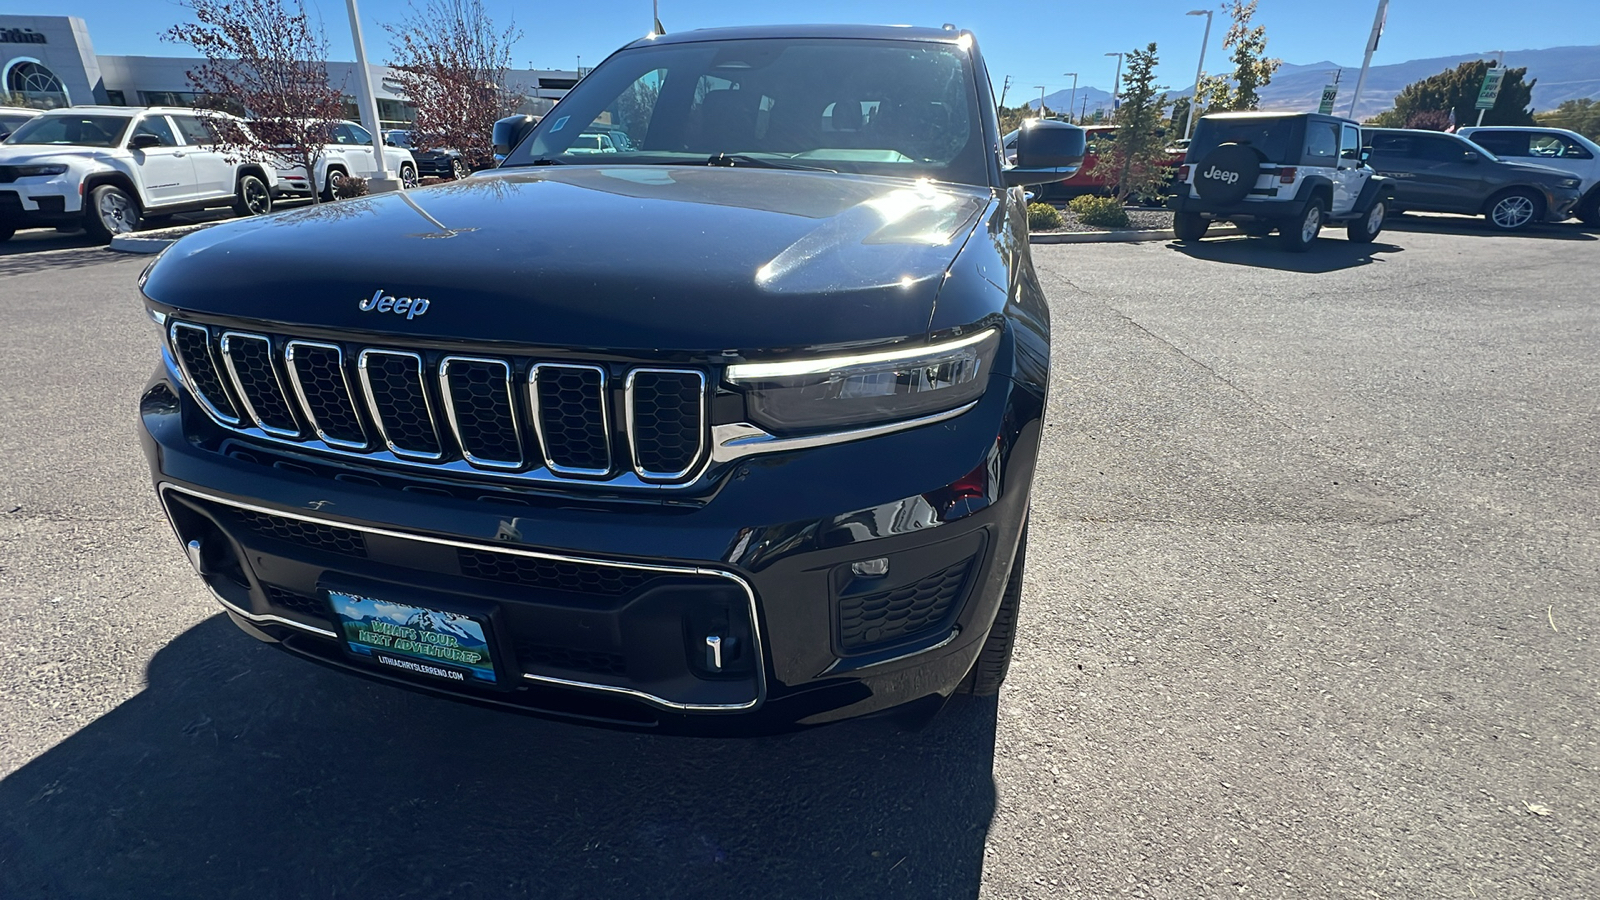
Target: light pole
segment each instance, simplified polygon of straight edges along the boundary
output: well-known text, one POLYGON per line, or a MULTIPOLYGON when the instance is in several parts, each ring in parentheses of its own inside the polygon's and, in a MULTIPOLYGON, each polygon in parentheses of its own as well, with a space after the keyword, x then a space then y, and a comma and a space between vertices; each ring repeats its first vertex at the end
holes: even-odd
POLYGON ((374 193, 398 190, 403 184, 388 171, 381 123, 378 117, 375 94, 371 81, 371 74, 367 64, 358 9, 356 0, 347 0, 347 4, 359 73, 358 92, 363 114, 368 119, 376 161, 377 171, 375 177, 369 180, 369 190, 374 193))
POLYGON ((1116 74, 1114 80, 1114 86, 1112 94, 1113 106, 1113 118, 1120 105, 1120 71, 1122 67, 1124 54, 1120 52, 1116 52, 1112 53, 1108 52, 1105 56, 1115 56, 1117 60, 1116 74))
POLYGON ((1378 45, 1386 24, 1386 13, 1389 0, 1379 0, 1372 29, 1369 36, 1362 65, 1351 100, 1349 118, 1356 119, 1356 109, 1365 84, 1372 57, 1378 45))
POLYGON ((1205 52, 1209 39, 1209 30, 1212 24, 1213 10, 1194 10, 1185 14, 1189 16, 1203 15, 1207 17, 1191 101, 1183 138, 1188 139, 1192 131, 1193 123, 1197 116, 1200 93, 1200 81, 1202 76, 1205 52))
POLYGON ((1071 117, 1070 115, 1071 107, 1076 104, 1075 99, 1078 75, 1075 71, 1070 73, 1063 73, 1064 76, 1069 75, 1073 77, 1073 83, 1069 99, 1069 103, 1066 108, 1069 121, 1071 117))
POLYGON ((1045 91, 1046 89, 1044 85, 1038 85, 1034 87, 1037 87, 1041 93, 1039 114, 1039 118, 1044 118, 1045 100, 1045 91))

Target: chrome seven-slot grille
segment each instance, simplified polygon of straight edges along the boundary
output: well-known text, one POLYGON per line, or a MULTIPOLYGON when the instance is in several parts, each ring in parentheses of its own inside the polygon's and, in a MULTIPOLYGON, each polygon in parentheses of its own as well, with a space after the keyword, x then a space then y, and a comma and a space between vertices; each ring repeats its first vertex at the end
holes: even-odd
POLYGON ((420 352, 384 347, 361 347, 173 321, 170 326, 171 345, 185 381, 211 416, 226 426, 345 453, 390 455, 398 461, 422 464, 464 463, 478 470, 519 473, 546 472, 558 478, 608 479, 629 471, 647 483, 681 482, 693 474, 704 458, 707 426, 707 378, 700 370, 651 367, 614 368, 598 364, 541 361, 523 358, 420 352), (623 414, 619 423, 613 416, 619 402, 623 414))

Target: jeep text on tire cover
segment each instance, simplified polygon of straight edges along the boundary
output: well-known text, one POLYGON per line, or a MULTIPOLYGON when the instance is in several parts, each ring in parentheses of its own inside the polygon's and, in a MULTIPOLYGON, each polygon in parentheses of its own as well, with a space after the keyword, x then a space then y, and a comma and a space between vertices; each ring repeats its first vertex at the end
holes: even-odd
POLYGON ((1068 178, 1084 156, 1081 128, 1042 122, 1020 135, 1018 167, 1003 163, 989 79, 972 35, 939 29, 804 26, 701 31, 634 42, 594 69, 536 125, 516 116, 497 125, 504 166, 457 183, 226 224, 186 237, 151 267, 140 287, 162 336, 161 362, 141 401, 142 437, 157 492, 190 563, 241 629, 293 652, 365 677, 514 710, 613 725, 717 734, 781 730, 1000 688, 1017 619, 1030 485, 1049 380, 1049 312, 1030 265, 1023 186, 1068 178), (614 135, 610 152, 584 152, 599 133, 614 135))

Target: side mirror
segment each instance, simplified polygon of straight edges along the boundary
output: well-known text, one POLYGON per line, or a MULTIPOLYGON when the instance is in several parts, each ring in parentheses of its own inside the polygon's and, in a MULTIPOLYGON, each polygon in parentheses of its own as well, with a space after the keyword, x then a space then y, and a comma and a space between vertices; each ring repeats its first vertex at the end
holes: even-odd
POLYGON ((1006 186, 1047 184, 1069 179, 1079 171, 1085 155, 1086 138, 1084 129, 1063 122, 1046 120, 1032 120, 1025 123, 1017 138, 1015 165, 1002 171, 1006 186))
POLYGON ((1463 155, 1464 161, 1471 163, 1478 163, 1482 161, 1482 155, 1474 150, 1466 150, 1463 155))
POLYGON ((163 146, 162 139, 155 134, 142 133, 133 136, 130 142, 130 147, 134 149, 148 149, 163 146))
POLYGON ((537 123, 533 116, 526 115, 515 115, 497 120, 493 127, 492 139, 494 152, 498 156, 506 156, 527 137, 537 123))
POLYGON ((1372 153, 1371 147, 1365 147, 1360 152, 1359 158, 1362 163, 1366 163, 1370 160, 1372 153))

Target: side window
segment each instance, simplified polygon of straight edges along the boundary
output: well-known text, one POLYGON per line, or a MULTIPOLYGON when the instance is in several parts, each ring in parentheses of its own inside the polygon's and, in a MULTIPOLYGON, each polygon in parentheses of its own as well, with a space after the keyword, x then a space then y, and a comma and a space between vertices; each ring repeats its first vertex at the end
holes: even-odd
POLYGON ((1405 135, 1389 133, 1379 133, 1372 136, 1371 145, 1374 154, 1397 158, 1410 158, 1414 155, 1411 139, 1405 135))
POLYGON ((1587 149, 1576 142, 1563 136, 1550 134, 1531 134, 1529 144, 1529 155, 1537 157, 1571 159, 1589 159, 1594 157, 1587 149))
POLYGON ((170 118, 176 123, 185 143, 194 146, 210 146, 216 144, 216 138, 206 124, 197 117, 192 115, 175 115, 170 118))
POLYGON ((1342 129, 1340 147, 1340 158, 1343 160, 1356 161, 1360 159, 1361 145, 1361 138, 1360 131, 1356 126, 1344 125, 1342 129))
POLYGON ((1305 164, 1309 165, 1334 166, 1338 151, 1339 138, 1337 126, 1313 122, 1308 124, 1305 157, 1305 164))
POLYGON ((1447 138, 1419 137, 1414 139, 1417 157, 1431 162, 1459 162, 1463 160, 1469 147, 1447 138))
POLYGON ((370 146, 373 140, 371 133, 362 127, 357 125, 347 123, 343 126, 350 139, 349 142, 354 144, 370 146))
POLYGON ((1524 132, 1481 131, 1473 133, 1470 139, 1499 157, 1525 157, 1529 155, 1529 134, 1524 132))
POLYGON ((132 131, 130 138, 143 134, 149 134, 158 137, 161 141, 161 146, 177 146, 178 142, 165 116, 159 115, 147 115, 141 119, 139 123, 132 131))

